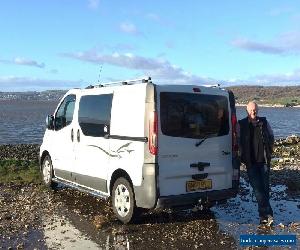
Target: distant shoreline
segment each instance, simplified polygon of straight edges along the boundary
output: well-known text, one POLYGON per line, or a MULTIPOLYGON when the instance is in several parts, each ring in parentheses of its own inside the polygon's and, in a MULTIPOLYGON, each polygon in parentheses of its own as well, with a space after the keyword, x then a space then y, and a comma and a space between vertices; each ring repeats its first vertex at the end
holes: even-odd
MULTIPOLYGON (((258 102, 258 106, 260 107, 264 107, 279 108, 300 108, 300 105, 290 106, 288 107, 282 104, 259 104, 258 102)), ((247 105, 248 104, 244 104, 236 103, 235 106, 238 107, 246 107, 247 105)))
MULTIPOLYGON (((9 102, 42 102, 46 103, 49 102, 58 103, 59 101, 60 100, 51 99, 47 99, 43 100, 39 99, 10 99, 0 98, 0 102, 4 102, 8 103, 9 102)), ((258 103, 258 106, 261 107, 279 108, 300 108, 300 105, 290 106, 288 106, 288 107, 282 104, 262 104, 258 103)), ((248 105, 246 104, 236 103, 235 106, 238 107, 245 107, 248 105)))

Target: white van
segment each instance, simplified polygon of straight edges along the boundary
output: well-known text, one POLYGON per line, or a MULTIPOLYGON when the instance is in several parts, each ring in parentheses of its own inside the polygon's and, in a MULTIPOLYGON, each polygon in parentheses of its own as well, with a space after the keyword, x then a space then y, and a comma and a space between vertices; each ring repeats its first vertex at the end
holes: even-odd
POLYGON ((235 129, 236 121, 234 97, 232 92, 216 87, 209 87, 190 85, 156 85, 149 78, 104 85, 90 86, 85 89, 74 89, 67 92, 52 115, 47 117, 47 127, 40 150, 40 162, 44 183, 51 188, 58 182, 105 198, 112 197, 113 209, 118 219, 125 223, 130 222, 142 208, 148 209, 166 207, 189 207, 212 204, 236 196, 239 182, 239 163, 237 155, 236 133, 235 129))

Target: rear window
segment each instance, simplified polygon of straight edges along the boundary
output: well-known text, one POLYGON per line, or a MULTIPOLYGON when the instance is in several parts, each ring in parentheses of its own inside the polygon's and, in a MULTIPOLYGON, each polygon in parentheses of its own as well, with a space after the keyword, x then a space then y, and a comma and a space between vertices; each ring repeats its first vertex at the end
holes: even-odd
POLYGON ((223 96, 185 93, 167 92, 160 92, 160 111, 161 129, 163 134, 168 136, 190 138, 205 138, 221 136, 225 135, 229 133, 228 104, 227 97, 223 96))

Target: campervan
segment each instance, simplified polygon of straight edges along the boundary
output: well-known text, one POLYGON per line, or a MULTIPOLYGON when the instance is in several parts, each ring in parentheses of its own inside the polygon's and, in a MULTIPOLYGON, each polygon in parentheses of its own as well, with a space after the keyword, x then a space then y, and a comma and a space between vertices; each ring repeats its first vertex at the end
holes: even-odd
POLYGON ((70 89, 61 100, 53 115, 47 116, 47 126, 40 150, 40 164, 44 182, 49 187, 53 187, 59 183, 105 198, 111 197, 113 209, 118 219, 124 223, 130 223, 142 210, 160 208, 185 208, 197 206, 207 206, 236 196, 239 183, 239 167, 236 128, 237 123, 233 93, 218 86, 210 86, 167 84, 163 85, 157 84, 149 78, 90 86, 84 89, 70 89))

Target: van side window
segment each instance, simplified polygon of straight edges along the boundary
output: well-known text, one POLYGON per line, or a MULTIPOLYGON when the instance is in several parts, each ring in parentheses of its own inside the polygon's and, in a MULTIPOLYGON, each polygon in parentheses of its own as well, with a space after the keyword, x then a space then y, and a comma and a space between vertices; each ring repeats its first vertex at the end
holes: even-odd
POLYGON ((214 137, 226 135, 229 133, 229 123, 228 102, 226 96, 183 93, 169 92, 161 92, 160 97, 161 123, 161 127, 163 134, 170 136, 176 137, 193 138, 197 139, 202 138, 214 137))
POLYGON ((103 137, 104 135, 109 134, 110 128, 111 109, 113 94, 104 94, 102 95, 90 95, 82 96, 80 100, 79 107, 78 121, 81 128, 83 134, 87 136, 99 137, 103 137))
POLYGON ((57 111, 55 115, 55 130, 59 130, 67 126, 72 122, 75 105, 76 97, 75 95, 68 95, 63 101, 57 111))

